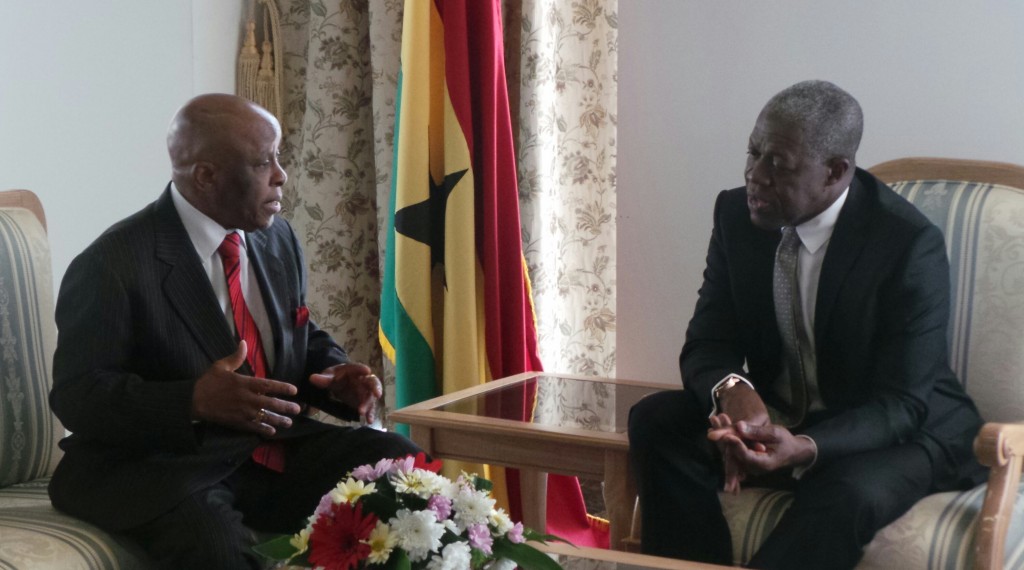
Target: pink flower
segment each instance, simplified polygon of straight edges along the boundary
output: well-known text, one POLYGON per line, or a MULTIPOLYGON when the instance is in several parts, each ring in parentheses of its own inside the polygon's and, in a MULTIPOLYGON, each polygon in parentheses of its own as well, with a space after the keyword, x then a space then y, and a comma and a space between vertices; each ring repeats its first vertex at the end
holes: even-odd
POLYGON ((378 461, 375 466, 363 465, 353 470, 352 477, 358 480, 366 482, 374 481, 389 473, 394 463, 394 459, 385 458, 378 461))
POLYGON ((472 547, 480 550, 489 555, 492 553, 493 539, 486 524, 475 524, 468 527, 467 532, 469 542, 472 547))
POLYGON ((440 495, 433 495, 428 501, 427 507, 435 513, 439 522, 448 518, 451 514, 452 500, 447 497, 440 495))
POLYGON ((523 535, 524 529, 522 522, 516 522, 512 529, 508 531, 507 536, 511 542, 517 544, 522 543, 526 540, 523 535))
POLYGON ((331 510, 333 502, 329 493, 322 496, 320 501, 314 512, 314 516, 318 518, 323 514, 331 514, 331 510))

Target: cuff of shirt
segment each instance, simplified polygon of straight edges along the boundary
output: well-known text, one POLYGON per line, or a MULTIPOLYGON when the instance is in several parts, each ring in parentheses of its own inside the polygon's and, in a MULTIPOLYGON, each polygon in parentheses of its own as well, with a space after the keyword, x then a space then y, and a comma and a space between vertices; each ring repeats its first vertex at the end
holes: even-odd
POLYGON ((815 441, 809 436, 800 434, 794 437, 805 439, 811 443, 814 451, 814 456, 812 460, 808 465, 795 467, 793 470, 792 475, 795 479, 800 479, 811 469, 812 469, 816 462, 818 453, 818 449, 815 441))
POLYGON ((714 385, 711 389, 711 393, 712 409, 708 417, 710 418, 718 414, 718 402, 715 393, 721 385, 734 378, 744 383, 753 390, 755 389, 752 383, 745 378, 737 374, 729 374, 714 385))

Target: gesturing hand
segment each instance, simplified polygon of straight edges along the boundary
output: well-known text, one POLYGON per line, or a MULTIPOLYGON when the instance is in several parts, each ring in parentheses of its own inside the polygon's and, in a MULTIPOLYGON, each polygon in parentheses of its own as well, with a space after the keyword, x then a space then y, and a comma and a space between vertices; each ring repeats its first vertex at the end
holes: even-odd
POLYGON ((312 374, 309 379, 312 385, 328 390, 333 399, 357 411, 366 423, 373 423, 375 419, 376 401, 383 396, 383 388, 381 382, 372 372, 370 368, 361 364, 350 363, 331 366, 319 374, 312 374))
POLYGON ((270 379, 248 376, 235 372, 245 361, 247 350, 245 341, 241 341, 235 353, 213 363, 195 383, 192 401, 192 415, 194 419, 215 423, 243 431, 254 432, 267 437, 276 434, 276 428, 288 428, 293 422, 287 415, 297 415, 300 411, 300 405, 274 396, 293 396, 298 392, 294 385, 270 379))

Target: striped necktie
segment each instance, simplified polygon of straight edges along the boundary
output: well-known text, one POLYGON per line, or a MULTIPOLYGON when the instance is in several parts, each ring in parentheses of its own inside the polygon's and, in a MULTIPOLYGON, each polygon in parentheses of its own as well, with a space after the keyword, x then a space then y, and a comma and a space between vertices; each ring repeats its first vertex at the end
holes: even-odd
MULTIPOLYGON (((265 353, 259 331, 244 299, 240 278, 240 254, 241 238, 236 231, 227 234, 217 251, 222 259, 236 331, 240 340, 245 340, 247 347, 246 359, 255 377, 266 378, 268 369, 265 353)), ((273 470, 281 472, 284 467, 284 451, 278 442, 268 442, 257 447, 253 454, 253 460, 273 470)))

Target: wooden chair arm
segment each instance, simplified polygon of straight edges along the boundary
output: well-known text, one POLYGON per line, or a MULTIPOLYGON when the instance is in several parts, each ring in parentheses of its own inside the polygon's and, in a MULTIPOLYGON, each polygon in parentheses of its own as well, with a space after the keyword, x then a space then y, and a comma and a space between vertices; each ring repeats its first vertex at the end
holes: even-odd
POLYGON ((984 502, 980 514, 976 533, 974 570, 999 570, 1003 569, 1005 540, 1017 497, 1024 456, 1024 423, 986 423, 974 441, 974 450, 979 462, 991 469, 984 502))

